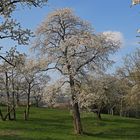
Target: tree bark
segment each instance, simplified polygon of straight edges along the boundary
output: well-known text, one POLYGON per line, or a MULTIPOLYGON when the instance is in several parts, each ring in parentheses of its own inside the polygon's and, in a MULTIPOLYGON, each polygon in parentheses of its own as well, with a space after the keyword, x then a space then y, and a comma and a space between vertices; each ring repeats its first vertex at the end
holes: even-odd
POLYGON ((120 115, 122 118, 123 114, 123 100, 121 98, 120 110, 120 115))
POLYGON ((11 120, 11 114, 9 113, 10 111, 10 105, 9 107, 10 101, 9 88, 9 79, 8 74, 9 73, 5 72, 6 84, 6 88, 7 102, 7 109, 8 119, 11 120))
POLYGON ((81 120, 79 108, 78 103, 79 102, 75 101, 76 97, 76 95, 74 87, 74 80, 72 76, 70 74, 70 84, 72 97, 72 101, 73 105, 72 104, 73 114, 72 113, 73 116, 74 130, 76 134, 83 134, 83 132, 81 120))
POLYGON ((101 110, 99 109, 95 109, 92 111, 96 114, 97 118, 97 119, 101 120, 101 110))
POLYGON ((19 94, 19 88, 17 86, 16 91, 16 97, 15 95, 16 99, 16 106, 19 106, 20 105, 19 94))
POLYGON ((11 119, 16 120, 16 112, 15 105, 16 107, 15 102, 15 89, 14 78, 13 74, 14 76, 14 72, 12 70, 12 91, 13 89, 12 93, 12 97, 13 111, 13 118, 11 119))
POLYGON ((30 107, 30 104, 28 107, 28 104, 24 112, 24 120, 27 120, 25 121, 29 120, 30 107))
POLYGON ((97 117, 100 121, 102 119, 101 116, 101 112, 99 111, 98 110, 97 117))
POLYGON ((26 109, 24 111, 24 120, 26 121, 27 120, 26 109))
MULTIPOLYGON (((15 108, 11 108, 13 109, 9 110, 9 112, 7 112, 5 116, 3 115, 1 109, 0 111, 0 115, 2 120, 5 121, 6 121, 6 120, 9 115, 13 110, 15 108)), ((12 120, 11 118, 10 120, 12 120)))
POLYGON ((27 100, 27 106, 24 112, 25 118, 24 116, 25 120, 27 120, 29 119, 30 107, 30 97, 31 87, 30 82, 28 86, 27 100))

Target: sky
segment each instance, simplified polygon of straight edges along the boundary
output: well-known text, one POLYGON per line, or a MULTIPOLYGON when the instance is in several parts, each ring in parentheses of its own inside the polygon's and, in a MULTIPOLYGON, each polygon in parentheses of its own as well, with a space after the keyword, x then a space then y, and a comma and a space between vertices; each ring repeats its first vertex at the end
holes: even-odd
MULTIPOLYGON (((121 48, 112 58, 116 63, 113 68, 122 64, 122 57, 132 52, 137 48, 135 47, 140 47, 140 44, 138 44, 140 38, 137 38, 137 29, 140 28, 140 5, 138 5, 131 7, 131 0, 49 0, 48 5, 42 8, 34 8, 30 9, 26 8, 22 9, 18 9, 14 12, 13 17, 17 19, 21 24, 24 27, 32 29, 34 31, 39 25, 47 15, 50 11, 51 12, 56 9, 60 8, 69 7, 73 9, 76 15, 80 17, 85 20, 89 21, 92 25, 96 33, 109 31, 113 31, 118 33, 122 35, 123 41, 123 45, 121 48)), ((29 54, 29 49, 28 51, 29 46, 23 47, 25 46, 22 46, 18 47, 19 51, 25 52, 29 54)), ((4 45, 9 46, 11 46, 11 42, 6 41, 6 42, 3 41, 4 45)))

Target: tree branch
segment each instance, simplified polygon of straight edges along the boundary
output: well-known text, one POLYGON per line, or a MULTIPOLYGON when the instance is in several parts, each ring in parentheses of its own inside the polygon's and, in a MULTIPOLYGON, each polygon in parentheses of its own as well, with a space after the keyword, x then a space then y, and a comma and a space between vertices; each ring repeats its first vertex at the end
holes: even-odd
POLYGON ((7 60, 7 59, 0 55, 1 60, 2 59, 9 64, 14 67, 16 66, 7 60))

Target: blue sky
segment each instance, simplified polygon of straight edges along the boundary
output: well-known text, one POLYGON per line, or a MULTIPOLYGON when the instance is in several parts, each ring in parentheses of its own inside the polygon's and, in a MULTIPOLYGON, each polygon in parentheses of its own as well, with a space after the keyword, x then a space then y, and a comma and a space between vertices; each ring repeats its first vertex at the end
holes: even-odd
MULTIPOLYGON (((122 33, 124 38, 124 45, 114 57, 113 55, 113 59, 117 61, 116 65, 120 65, 121 63, 121 57, 122 57, 131 52, 135 50, 136 47, 139 47, 139 43, 138 45, 137 43, 140 39, 136 38, 137 32, 137 30, 140 26, 140 6, 138 5, 134 6, 130 9, 131 1, 132 0, 49 0, 48 4, 49 5, 42 8, 43 9, 37 8, 33 8, 30 10, 26 8, 25 7, 23 10, 19 9, 18 8, 14 14, 14 17, 19 21, 20 21, 23 26, 31 29, 34 31, 36 28, 43 20, 47 15, 47 14, 55 9, 63 7, 69 7, 73 9, 75 11, 76 15, 80 16, 81 18, 89 21, 93 26, 96 32, 113 31, 117 31, 122 33)), ((26 52, 28 52, 28 47, 19 47, 19 50, 26 52)), ((8 46, 12 44, 10 42, 3 43, 8 46)))

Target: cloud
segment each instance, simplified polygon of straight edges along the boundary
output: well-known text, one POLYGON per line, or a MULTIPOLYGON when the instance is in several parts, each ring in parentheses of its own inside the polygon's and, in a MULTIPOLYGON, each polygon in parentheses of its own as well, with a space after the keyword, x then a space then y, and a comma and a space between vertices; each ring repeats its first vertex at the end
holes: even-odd
POLYGON ((123 47, 125 43, 123 34, 121 32, 117 31, 104 31, 102 34, 106 36, 108 40, 112 40, 114 42, 120 42, 121 43, 121 47, 123 47))

